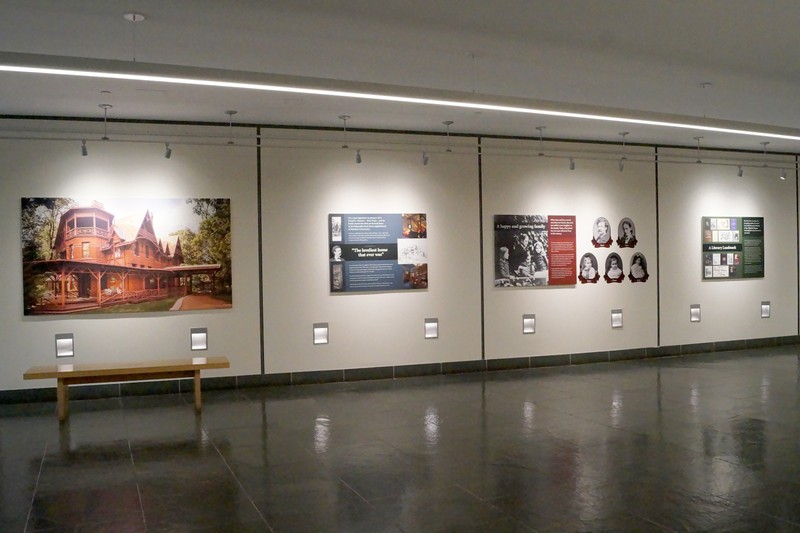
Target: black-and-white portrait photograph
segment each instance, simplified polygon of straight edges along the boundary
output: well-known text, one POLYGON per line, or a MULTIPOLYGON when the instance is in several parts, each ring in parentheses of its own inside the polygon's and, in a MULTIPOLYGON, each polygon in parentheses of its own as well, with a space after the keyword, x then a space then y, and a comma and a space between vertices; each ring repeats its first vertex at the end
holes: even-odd
POLYGON ((579 265, 579 273, 578 278, 581 283, 596 283, 599 279, 598 263, 596 257, 591 253, 585 253, 581 258, 579 265))
POLYGON ((632 219, 626 217, 621 220, 618 226, 618 237, 616 241, 617 245, 622 248, 633 248, 636 246, 637 242, 635 225, 632 219))
POLYGON ((643 253, 635 252, 631 259, 628 278, 633 282, 646 282, 649 276, 647 268, 647 262, 643 253))
POLYGON ((597 248, 606 248, 610 247, 613 241, 612 239, 609 221, 604 217, 599 217, 594 221, 593 228, 593 235, 592 244, 597 248))
POLYGON ((604 278, 607 283, 621 283, 624 279, 623 263, 620 257, 617 253, 612 253, 606 258, 605 265, 605 273, 604 278))

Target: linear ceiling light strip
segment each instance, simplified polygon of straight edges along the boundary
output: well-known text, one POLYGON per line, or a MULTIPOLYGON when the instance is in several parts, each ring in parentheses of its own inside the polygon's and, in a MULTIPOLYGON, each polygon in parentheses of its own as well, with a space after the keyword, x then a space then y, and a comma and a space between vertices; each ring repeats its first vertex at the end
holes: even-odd
POLYGON ((800 141, 800 135, 794 135, 763 131, 722 127, 690 123, 643 119, 619 116, 553 110, 486 103, 363 92, 231 81, 184 77, 60 68, 38 67, 15 65, 0 65, 0 72, 9 72, 137 81, 264 91, 350 98, 469 109, 570 118, 693 130, 800 141))

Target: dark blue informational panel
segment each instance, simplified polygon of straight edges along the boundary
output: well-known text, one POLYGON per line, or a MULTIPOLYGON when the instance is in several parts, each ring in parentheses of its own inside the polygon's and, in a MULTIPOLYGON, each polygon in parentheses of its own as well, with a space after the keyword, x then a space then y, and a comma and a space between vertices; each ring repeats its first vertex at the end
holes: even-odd
POLYGON ((427 221, 425 213, 406 213, 402 214, 328 214, 330 278, 330 291, 338 293, 371 291, 375 292, 428 289, 427 221))

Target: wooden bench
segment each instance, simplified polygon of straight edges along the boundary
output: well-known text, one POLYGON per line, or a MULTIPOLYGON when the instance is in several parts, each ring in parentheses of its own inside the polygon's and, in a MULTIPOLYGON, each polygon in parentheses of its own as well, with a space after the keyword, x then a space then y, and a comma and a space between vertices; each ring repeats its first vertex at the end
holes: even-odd
POLYGON ((57 412, 60 421, 65 421, 68 416, 68 403, 69 399, 68 386, 78 384, 101 383, 194 377, 194 401, 196 413, 201 411, 201 396, 200 371, 206 369, 216 369, 229 368, 229 361, 224 357, 197 357, 189 358, 132 363, 92 364, 62 364, 31 367, 23 375, 24 380, 41 379, 57 379, 57 412))

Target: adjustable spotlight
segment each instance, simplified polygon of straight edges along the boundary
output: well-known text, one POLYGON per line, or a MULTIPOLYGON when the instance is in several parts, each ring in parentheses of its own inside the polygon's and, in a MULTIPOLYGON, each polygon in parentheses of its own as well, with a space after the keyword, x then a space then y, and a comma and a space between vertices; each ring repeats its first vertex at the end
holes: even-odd
POLYGON ((164 156, 166 159, 170 159, 172 154, 172 150, 169 143, 165 143, 165 151, 164 156))
POLYGON ((743 168, 740 164, 740 166, 738 166, 737 175, 738 177, 742 177, 743 175, 743 168))
POLYGON ((625 158, 623 157, 622 159, 621 157, 618 163, 618 169, 621 173, 624 169, 624 164, 625 158))
POLYGON ((359 148, 356 152, 356 162, 357 164, 361 164, 362 163, 362 159, 360 150, 359 148))
POLYGON ((624 163, 626 160, 625 152, 626 142, 626 137, 630 132, 620 132, 619 134, 622 138, 622 151, 618 166, 619 171, 622 172, 624 169, 624 163))
POLYGON ((780 178, 781 180, 785 180, 786 178, 786 169, 784 168, 781 169, 780 178))
POLYGON ((428 152, 423 151, 422 154, 422 162, 424 166, 428 166, 427 165, 429 161, 429 157, 427 153, 428 152))
POLYGON ((573 158, 569 158, 569 170, 575 170, 575 162, 573 158))
POLYGON ((82 140, 81 143, 81 155, 85 157, 86 156, 88 156, 88 151, 86 143, 86 140, 82 140))

